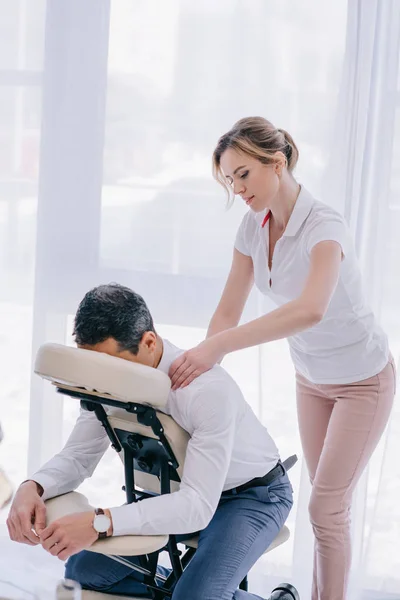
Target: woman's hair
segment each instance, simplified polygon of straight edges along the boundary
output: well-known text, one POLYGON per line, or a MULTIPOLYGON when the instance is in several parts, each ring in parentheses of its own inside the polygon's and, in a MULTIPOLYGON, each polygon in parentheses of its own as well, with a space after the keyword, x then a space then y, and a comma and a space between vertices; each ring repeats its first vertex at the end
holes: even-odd
POLYGON ((261 117, 248 117, 239 120, 228 132, 221 136, 213 153, 213 177, 227 190, 229 199, 232 199, 232 191, 225 178, 221 170, 220 162, 222 154, 229 148, 248 155, 264 164, 272 164, 278 161, 275 155, 276 151, 281 151, 286 157, 288 170, 292 173, 298 161, 299 153, 297 147, 292 137, 283 129, 277 129, 267 120, 261 117))

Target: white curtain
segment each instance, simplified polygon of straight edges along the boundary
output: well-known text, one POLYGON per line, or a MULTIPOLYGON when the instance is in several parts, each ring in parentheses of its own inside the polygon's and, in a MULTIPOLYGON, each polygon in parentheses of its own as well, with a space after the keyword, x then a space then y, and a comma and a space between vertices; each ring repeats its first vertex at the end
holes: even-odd
MULTIPOLYGON (((347 38, 342 81, 336 113, 336 121, 331 158, 326 174, 328 185, 327 200, 342 209, 352 229, 365 282, 365 289, 371 305, 389 333, 391 348, 398 363, 400 342, 400 330, 397 309, 400 297, 399 277, 400 273, 399 247, 399 155, 398 151, 399 95, 398 84, 400 28, 400 2, 396 0, 379 1, 348 0, 347 38)), ((400 423, 399 405, 396 400, 392 420, 356 492, 353 513, 353 533, 354 549, 352 586, 355 597, 363 589, 374 589, 377 598, 390 593, 399 595, 400 591, 400 531, 398 526, 400 511, 397 499, 400 489, 400 470, 394 459, 400 423)))
MULTIPOLYGON (((334 202, 350 221, 367 275, 367 288, 391 335, 392 348, 399 354, 400 334, 394 309, 399 300, 396 246, 400 231, 395 152, 400 140, 398 110, 393 128, 394 110, 399 97, 394 73, 398 56, 398 2, 320 2, 316 0, 269 2, 262 0, 177 0, 146 2, 138 0, 96 0, 60 2, 0 1, 0 23, 6 23, 0 44, 0 127, 5 140, 11 140, 12 153, 0 148, 0 224, 1 230, 0 349, 7 373, 1 391, 1 417, 6 440, 0 445, 0 460, 16 484, 60 448, 76 418, 76 407, 69 399, 64 402, 46 385, 33 376, 30 384, 31 358, 43 340, 71 343, 71 319, 81 298, 91 286, 113 280, 132 286, 147 299, 160 333, 185 348, 202 339, 229 270, 234 234, 245 208, 238 202, 226 213, 224 194, 210 176, 210 158, 215 142, 240 116, 261 114, 292 133, 301 153, 296 177, 319 198, 334 202)), ((296 422, 293 370, 285 341, 230 355, 223 363, 242 387, 247 399, 274 436, 284 456, 301 451, 296 422)), ((371 469, 358 503, 362 517, 355 525, 355 583, 377 595, 384 589, 397 592, 395 539, 387 531, 386 515, 393 515, 391 471, 396 422, 371 469), (390 537, 392 564, 380 559, 390 537)), ((307 512, 309 486, 302 459, 292 472, 297 501, 288 522, 293 534, 289 542, 261 559, 251 575, 252 590, 266 596, 275 583, 291 579, 306 599, 309 595, 313 545, 307 512)), ((118 458, 109 452, 93 478, 82 487, 95 500, 123 501, 118 458)), ((254 292, 246 308, 245 321, 273 307, 254 292)))
POLYGON ((342 80, 336 114, 336 122, 330 161, 326 172, 327 188, 326 198, 343 212, 354 234, 357 253, 367 281, 367 293, 376 312, 381 311, 383 282, 388 244, 388 225, 390 221, 391 197, 391 178, 394 160, 393 145, 395 132, 396 112, 399 102, 397 86, 397 77, 399 65, 400 19, 400 4, 397 0, 377 1, 348 0, 347 38, 342 80))

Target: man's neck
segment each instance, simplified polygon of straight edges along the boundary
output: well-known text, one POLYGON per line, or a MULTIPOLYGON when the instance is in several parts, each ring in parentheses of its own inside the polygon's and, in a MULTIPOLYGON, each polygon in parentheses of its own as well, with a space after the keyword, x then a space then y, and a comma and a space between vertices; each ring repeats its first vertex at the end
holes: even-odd
POLYGON ((154 368, 157 368, 159 365, 163 355, 164 347, 163 341, 161 337, 157 334, 156 351, 154 357, 154 368))

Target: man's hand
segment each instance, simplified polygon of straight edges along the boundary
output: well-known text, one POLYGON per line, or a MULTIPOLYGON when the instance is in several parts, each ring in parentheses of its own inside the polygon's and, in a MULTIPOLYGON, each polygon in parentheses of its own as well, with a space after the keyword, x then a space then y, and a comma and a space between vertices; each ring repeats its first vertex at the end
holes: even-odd
POLYGON ((37 484, 33 481, 28 481, 21 484, 16 493, 11 507, 7 521, 8 532, 11 540, 30 545, 38 545, 40 541, 39 537, 41 532, 45 529, 46 523, 46 511, 44 503, 38 492, 37 484))
POLYGON ((59 519, 50 524, 47 528, 43 530, 40 536, 40 542, 46 551, 64 561, 72 555, 76 554, 82 550, 89 548, 98 539, 98 535, 93 527, 94 511, 77 513, 66 516, 59 519))

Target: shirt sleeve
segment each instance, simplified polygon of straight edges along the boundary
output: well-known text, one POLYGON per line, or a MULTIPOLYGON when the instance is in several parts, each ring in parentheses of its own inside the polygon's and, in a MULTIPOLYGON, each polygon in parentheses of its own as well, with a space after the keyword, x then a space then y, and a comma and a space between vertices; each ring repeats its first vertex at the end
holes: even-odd
POLYGON ((114 535, 137 534, 147 535, 166 534, 188 534, 204 529, 209 523, 217 508, 226 478, 232 454, 237 410, 235 403, 229 396, 228 390, 219 390, 216 385, 214 390, 207 385, 207 390, 200 391, 189 401, 193 417, 194 430, 188 444, 180 489, 175 492, 143 500, 137 503, 110 509, 112 517, 114 535))
POLYGON ((338 214, 323 218, 322 217, 311 226, 307 233, 306 248, 309 255, 314 246, 320 242, 325 241, 336 241, 341 247, 343 255, 346 256, 349 250, 349 232, 346 224, 343 218, 338 214))
POLYGON ((35 473, 28 478, 40 484, 44 490, 43 499, 45 500, 74 490, 87 478, 91 476, 109 445, 109 440, 104 429, 94 413, 82 409, 79 417, 63 449, 45 464, 35 473))
POLYGON ((249 245, 249 233, 248 228, 249 230, 248 219, 248 213, 246 213, 242 220, 236 235, 234 246, 238 251, 247 256, 251 256, 251 253, 249 245))

